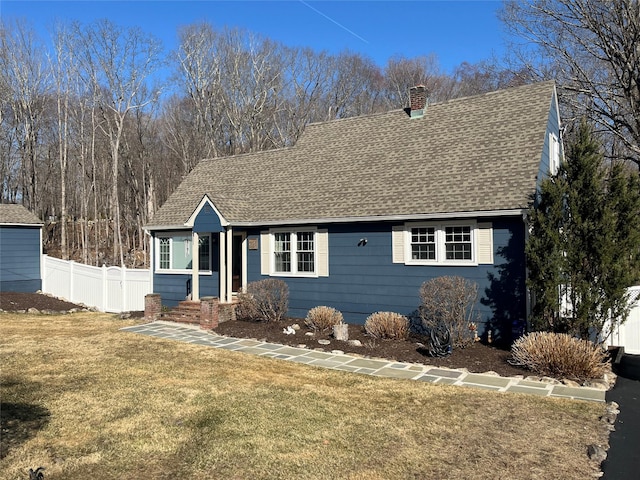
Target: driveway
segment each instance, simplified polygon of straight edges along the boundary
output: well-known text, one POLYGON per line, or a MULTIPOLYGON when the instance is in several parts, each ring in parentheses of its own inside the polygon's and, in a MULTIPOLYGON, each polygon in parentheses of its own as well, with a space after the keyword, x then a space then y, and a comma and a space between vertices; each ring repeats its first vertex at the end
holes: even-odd
POLYGON ((624 354, 619 364, 614 366, 614 371, 619 375, 614 388, 607 392, 606 401, 616 401, 619 405, 620 413, 615 424, 615 429, 610 436, 610 448, 607 459, 603 463, 602 468, 604 473, 603 480, 637 480, 640 476, 640 356, 624 354))

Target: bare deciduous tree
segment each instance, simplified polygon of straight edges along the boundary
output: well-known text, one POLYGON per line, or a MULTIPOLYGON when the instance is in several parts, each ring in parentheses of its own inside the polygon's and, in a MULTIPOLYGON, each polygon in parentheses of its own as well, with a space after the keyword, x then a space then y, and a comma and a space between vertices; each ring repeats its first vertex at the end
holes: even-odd
POLYGON ((640 166, 640 4, 637 0, 536 0, 525 2, 511 0, 506 2, 500 16, 513 33, 524 40, 526 44, 514 46, 518 61, 537 77, 555 77, 560 85, 562 98, 566 105, 566 115, 576 118, 586 115, 599 130, 610 134, 610 155, 632 161, 640 166))

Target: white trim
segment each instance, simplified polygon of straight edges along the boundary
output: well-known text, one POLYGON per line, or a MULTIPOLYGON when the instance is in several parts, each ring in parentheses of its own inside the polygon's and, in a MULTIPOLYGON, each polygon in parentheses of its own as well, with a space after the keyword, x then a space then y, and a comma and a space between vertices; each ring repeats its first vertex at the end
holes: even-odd
MULTIPOLYGON (((184 274, 193 275, 193 269, 176 269, 172 268, 166 269, 160 268, 160 252, 159 243, 161 238, 167 238, 170 240, 169 245, 169 261, 171 266, 173 258, 173 238, 179 236, 191 239, 191 250, 193 255, 195 249, 199 254, 199 245, 197 248, 193 248, 193 231, 182 230, 182 236, 176 231, 171 231, 173 233, 157 232, 152 236, 153 240, 152 252, 153 256, 153 266, 152 270, 153 274, 184 274)), ((211 236, 214 234, 204 233, 202 237, 209 235, 209 267, 213 266, 212 250, 213 244, 211 236)), ((213 270, 210 268, 206 270, 199 270, 199 275, 209 276, 212 275, 213 270)))
POLYGON ((233 273, 232 269, 233 261, 233 230, 229 227, 226 231, 226 266, 227 270, 226 281, 226 294, 224 298, 225 303, 231 303, 232 299, 233 285, 233 273))
MULTIPOLYGON (((275 228, 269 230, 269 271, 268 275, 275 277, 317 278, 320 276, 319 271, 318 239, 319 233, 317 227, 305 227, 301 228, 275 228), (314 248, 313 252, 314 264, 314 272, 297 272, 297 234, 301 232, 309 232, 313 233, 314 248), (290 272, 275 272, 274 249, 273 235, 277 233, 291 233, 290 243, 291 247, 291 256, 290 260, 291 268, 290 272)), ((328 249, 327 251, 327 263, 328 261, 328 249)), ((327 274, 328 276, 328 267, 327 274)))
POLYGON ((17 223, 8 222, 6 223, 0 223, 0 227, 8 226, 11 227, 36 227, 42 229, 44 225, 45 224, 37 224, 17 223))
POLYGON ((558 136, 553 132, 549 132, 549 170, 551 175, 555 175, 558 171, 560 164, 560 142, 558 136))
POLYGON ((226 244, 225 240, 226 234, 224 231, 218 233, 219 239, 219 299, 223 301, 226 297, 226 284, 227 286, 226 278, 227 274, 226 255, 226 244))
POLYGON ((229 223, 221 214, 206 194, 205 194, 200 202, 185 224, 185 226, 189 227, 193 227, 195 220, 203 207, 207 204, 210 205, 218 217, 220 221, 222 226, 225 227, 229 225, 229 223))
POLYGON ((404 264, 409 265, 440 266, 478 266, 478 226, 476 220, 465 220, 463 221, 425 222, 409 222, 405 223, 404 228, 403 242, 404 246, 404 264), (446 241, 445 232, 446 227, 451 227, 456 226, 470 227, 471 256, 471 260, 446 260, 445 245, 446 241), (417 260, 412 258, 411 239, 411 228, 422 228, 420 227, 435 228, 436 260, 417 260))

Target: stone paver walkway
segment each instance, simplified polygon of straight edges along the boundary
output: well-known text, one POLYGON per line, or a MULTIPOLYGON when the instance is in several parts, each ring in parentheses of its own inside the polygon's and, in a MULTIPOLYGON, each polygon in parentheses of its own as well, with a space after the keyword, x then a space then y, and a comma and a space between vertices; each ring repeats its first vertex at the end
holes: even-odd
POLYGON ((495 375, 479 374, 424 365, 367 358, 344 353, 340 351, 326 352, 263 342, 250 339, 241 339, 216 335, 215 332, 203 330, 198 327, 160 321, 123 328, 124 331, 211 347, 258 355, 271 358, 355 373, 386 377, 477 388, 499 392, 511 392, 601 402, 605 402, 605 391, 594 388, 559 385, 513 377, 502 377, 495 375))

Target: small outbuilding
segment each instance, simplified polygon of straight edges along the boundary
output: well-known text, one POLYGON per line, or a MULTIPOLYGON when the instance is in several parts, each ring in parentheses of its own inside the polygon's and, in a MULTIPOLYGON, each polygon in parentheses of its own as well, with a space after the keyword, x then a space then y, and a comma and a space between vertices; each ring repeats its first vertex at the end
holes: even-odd
POLYGON ((42 222, 38 217, 21 205, 15 204, 0 204, 0 292, 35 292, 41 289, 42 283, 41 267, 42 255, 42 222))

